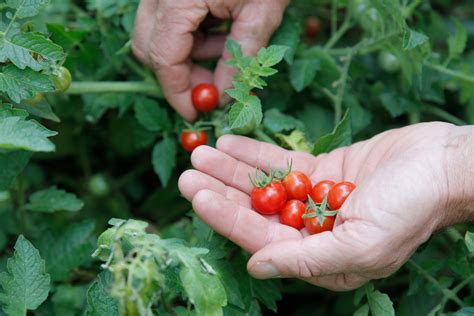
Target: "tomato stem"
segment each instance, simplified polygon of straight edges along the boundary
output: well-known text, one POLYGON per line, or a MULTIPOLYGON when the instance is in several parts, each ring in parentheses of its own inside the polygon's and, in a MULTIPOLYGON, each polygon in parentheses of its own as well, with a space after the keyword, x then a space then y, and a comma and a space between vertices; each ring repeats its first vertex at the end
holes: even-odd
POLYGON ((275 141, 269 136, 261 129, 256 129, 254 132, 254 134, 256 137, 258 139, 265 142, 272 144, 277 145, 275 141))
POLYGON ((78 94, 101 93, 138 93, 145 94, 150 96, 159 98, 163 98, 163 94, 161 89, 159 85, 155 82, 147 82, 143 81, 135 82, 73 82, 70 87, 65 93, 73 95, 78 94))

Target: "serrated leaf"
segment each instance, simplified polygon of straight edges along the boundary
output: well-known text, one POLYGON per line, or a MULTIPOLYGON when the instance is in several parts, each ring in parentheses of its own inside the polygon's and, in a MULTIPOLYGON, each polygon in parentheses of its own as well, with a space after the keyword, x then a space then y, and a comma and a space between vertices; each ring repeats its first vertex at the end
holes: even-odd
POLYGON ((47 129, 36 122, 31 120, 25 120, 20 117, 9 117, 1 118, 0 116, 0 148, 11 150, 25 150, 37 152, 50 152, 55 150, 55 145, 47 138, 49 137, 57 135, 57 133, 47 129))
POLYGON ((21 19, 34 16, 38 14, 45 6, 49 4, 50 0, 6 0, 6 4, 11 8, 16 9, 16 13, 17 17, 21 19))
POLYGON ((64 59, 65 55, 63 49, 41 34, 29 32, 30 33, 18 33, 10 40, 0 38, 0 62, 4 62, 11 61, 16 66, 21 69, 28 67, 36 71, 40 71, 50 64, 50 62, 57 62, 64 59), (47 61, 42 63, 38 58, 40 57, 47 61), (33 56, 35 53, 39 57, 35 58, 33 56))
POLYGON ((393 306, 393 304, 388 295, 376 290, 370 290, 368 287, 366 291, 368 302, 372 315, 377 316, 394 316, 395 312, 393 306))
POLYGON ((306 136, 303 131, 298 130, 294 130, 290 135, 279 134, 279 133, 275 134, 275 136, 281 143, 283 147, 293 150, 297 151, 310 153, 311 151, 311 147, 307 139, 306 140, 306 136))
POLYGON ((264 127, 273 133, 279 133, 285 131, 290 131, 296 129, 304 130, 304 124, 300 121, 292 116, 281 113, 278 109, 272 109, 265 112, 263 123, 264 127))
POLYGON ((47 101, 48 100, 44 99, 38 103, 34 105, 26 104, 28 103, 21 104, 17 104, 16 107, 17 108, 26 110, 26 112, 34 116, 41 118, 50 120, 54 122, 60 122, 60 120, 58 116, 54 113, 50 105, 47 101))
POLYGON ((96 224, 92 221, 84 221, 70 226, 60 234, 54 234, 49 232, 42 237, 38 242, 38 246, 46 262, 47 271, 51 274, 51 279, 56 281, 68 279, 70 271, 84 263, 90 260, 94 247, 91 241, 91 237, 96 224))
POLYGON ((255 102, 246 103, 246 104, 241 103, 237 103, 232 106, 229 112, 229 124, 232 129, 246 128, 246 126, 253 125, 258 126, 261 122, 263 118, 263 115, 259 98, 255 98, 255 102))
POLYGON ((335 128, 332 133, 321 137, 317 140, 313 148, 313 154, 316 155, 329 152, 337 148, 345 146, 350 145, 352 141, 352 133, 351 120, 349 111, 347 111, 342 120, 338 124, 335 128))
POLYGON ((29 68, 22 70, 12 65, 9 65, 0 72, 0 91, 6 93, 11 100, 16 103, 19 103, 23 100, 30 99, 40 92, 51 92, 56 91, 48 76, 34 71, 29 68))
POLYGON ((156 144, 153 149, 152 156, 152 162, 155 173, 158 175, 163 186, 166 187, 171 177, 173 171, 176 166, 177 146, 175 140, 169 137, 165 137, 162 141, 156 144))
POLYGON ((4 305, 3 310, 10 316, 25 316, 28 310, 35 310, 47 298, 50 287, 50 277, 45 271, 45 262, 41 257, 37 249, 22 235, 20 235, 14 247, 15 251, 12 257, 8 259, 7 268, 8 272, 3 272, 0 276, 0 280, 3 290, 0 294, 0 302, 4 305))
POLYGON ((106 271, 99 274, 96 281, 92 284, 88 290, 87 295, 87 305, 86 316, 118 316, 119 314, 118 304, 116 300, 109 295, 109 291, 110 285, 112 281, 112 276, 110 272, 106 271))
POLYGON ((264 67, 271 67, 279 63, 283 58, 288 48, 287 46, 277 45, 273 45, 266 48, 261 48, 257 55, 257 59, 260 64, 264 67))
POLYGON ((368 304, 364 304, 354 312, 353 316, 368 316, 369 314, 369 306, 368 304))
POLYGON ((83 38, 87 35, 87 31, 77 30, 66 30, 65 26, 61 24, 48 24, 47 26, 48 32, 52 33, 51 37, 55 43, 62 47, 66 50, 68 50, 75 46, 79 44, 83 38))
POLYGON ((462 23, 458 20, 456 20, 458 19, 454 20, 456 29, 456 32, 454 36, 450 36, 448 39, 448 43, 449 53, 450 58, 456 58, 460 56, 464 51, 466 47, 467 39, 467 33, 465 28, 462 23))
POLYGON ((63 211, 76 212, 80 210, 85 204, 73 194, 57 188, 56 187, 52 187, 47 189, 33 193, 30 197, 29 202, 25 207, 28 210, 36 212, 53 213, 59 211, 63 211))
POLYGON ((251 289, 253 297, 257 299, 265 305, 269 309, 277 313, 277 306, 276 302, 281 299, 281 293, 279 287, 280 281, 275 279, 271 280, 259 280, 251 278, 251 289))
POLYGON ((297 92, 301 92, 305 88, 315 79, 317 73, 320 69, 320 62, 318 59, 310 58, 305 58, 294 61, 290 68, 290 82, 297 92))
POLYGON ((411 50, 428 42, 430 40, 429 39, 425 34, 417 32, 413 30, 409 29, 410 30, 405 31, 403 39, 403 49, 407 50, 411 50))
POLYGON ((8 104, 0 104, 0 118, 15 116, 18 116, 24 118, 28 117, 28 112, 24 110, 15 108, 8 104))
POLYGON ((240 44, 239 44, 234 40, 231 38, 229 38, 226 42, 226 47, 227 51, 231 54, 233 58, 237 58, 242 57, 242 50, 240 44))
POLYGON ((282 23, 278 29, 274 34, 271 40, 270 45, 276 45, 285 46, 288 48, 286 52, 284 57, 285 61, 289 64, 293 64, 294 55, 297 47, 300 42, 300 36, 302 27, 298 19, 292 14, 286 13, 282 23))
POLYGON ((21 173, 28 163, 31 156, 31 152, 19 151, 14 151, 16 152, 2 153, 0 155, 0 191, 5 191, 9 189, 13 184, 17 176, 21 173))
POLYGON ((167 112, 164 108, 160 107, 159 103, 149 98, 138 98, 135 103, 134 107, 135 111, 135 116, 138 122, 146 129, 154 132, 165 131, 171 128, 171 122, 167 112))

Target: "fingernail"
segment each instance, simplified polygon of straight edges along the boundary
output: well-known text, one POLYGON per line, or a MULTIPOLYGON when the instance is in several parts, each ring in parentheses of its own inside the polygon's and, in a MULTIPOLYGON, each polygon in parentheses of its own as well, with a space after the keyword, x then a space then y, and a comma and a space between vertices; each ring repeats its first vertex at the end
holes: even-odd
POLYGON ((251 271, 253 276, 264 279, 271 278, 277 278, 281 277, 281 275, 277 268, 272 264, 268 262, 262 261, 257 263, 252 267, 251 271))

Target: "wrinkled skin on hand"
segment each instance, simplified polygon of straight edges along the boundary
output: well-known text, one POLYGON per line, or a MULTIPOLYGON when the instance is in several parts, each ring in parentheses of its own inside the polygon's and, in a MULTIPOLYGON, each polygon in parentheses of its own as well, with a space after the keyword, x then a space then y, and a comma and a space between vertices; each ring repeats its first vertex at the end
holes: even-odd
POLYGON ((372 279, 385 277, 393 273, 405 262, 421 243, 425 242, 434 231, 456 221, 451 218, 450 190, 458 185, 449 177, 449 143, 454 126, 442 123, 426 123, 389 131, 368 140, 315 157, 305 153, 287 151, 276 146, 237 136, 223 136, 218 140, 217 149, 203 146, 194 151, 191 162, 196 170, 189 170, 182 174, 179 183, 180 190, 187 199, 191 201, 198 215, 218 232, 253 254, 248 264, 248 272, 257 278, 296 277, 316 285, 334 290, 351 290, 372 279), (300 231, 279 223, 278 216, 263 216, 252 210, 249 195, 253 187, 247 175, 254 174, 256 167, 266 170, 268 166, 284 170, 289 160, 293 161, 294 170, 305 172, 314 183, 324 179, 337 181, 348 180, 357 184, 357 189, 352 193, 339 212, 333 231, 309 236, 304 228, 300 231))
POLYGON ((155 71, 165 95, 169 102, 181 116, 187 120, 192 121, 197 117, 197 113, 190 101, 192 87, 203 82, 214 83, 218 88, 221 100, 225 103, 224 90, 231 86, 234 70, 224 63, 231 56, 223 49, 228 34, 208 35, 198 31, 200 26, 209 15, 224 20, 233 20, 230 36, 241 44, 243 53, 247 55, 256 54, 260 48, 266 46, 272 34, 281 22, 288 0, 275 0, 271 1, 253 0, 199 0, 187 1, 165 0, 141 0, 137 15, 132 47, 135 54, 140 60, 150 66, 155 71), (214 73, 192 63, 192 59, 208 59, 211 58, 220 58, 214 73))

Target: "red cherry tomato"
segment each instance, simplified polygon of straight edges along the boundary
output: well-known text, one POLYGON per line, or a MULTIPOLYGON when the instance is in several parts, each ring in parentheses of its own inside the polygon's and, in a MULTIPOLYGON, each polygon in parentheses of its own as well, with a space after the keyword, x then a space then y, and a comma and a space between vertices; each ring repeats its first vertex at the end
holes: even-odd
POLYGON ((356 185, 350 182, 346 181, 338 183, 331 188, 328 193, 328 203, 329 207, 333 210, 339 210, 340 208, 343 204, 352 191, 356 188, 356 185))
POLYGON ((305 218, 304 220, 304 224, 306 228, 311 235, 319 233, 326 231, 331 231, 333 228, 335 220, 335 216, 326 216, 323 221, 323 225, 321 225, 317 217, 305 218))
POLYGON ((314 202, 319 204, 322 203, 325 197, 328 193, 331 188, 335 185, 335 182, 334 182, 330 180, 325 180, 318 182, 312 189, 310 195, 314 202))
POLYGON ((303 173, 298 171, 292 171, 282 180, 282 184, 283 184, 287 192, 288 198, 290 200, 295 200, 306 201, 308 194, 310 194, 312 188, 312 184, 310 179, 303 173))
POLYGON ((192 103, 196 109, 200 112, 209 112, 216 108, 218 104, 218 91, 216 87, 212 84, 202 83, 193 88, 192 93, 192 103))
POLYGON ((254 91, 250 91, 249 94, 249 96, 257 96, 257 95, 254 91))
POLYGON ((258 212, 265 215, 272 215, 277 213, 281 211, 285 204, 287 200, 287 194, 285 189, 281 182, 273 181, 266 186, 262 188, 256 187, 252 190, 251 195, 251 200, 253 208, 258 212))
POLYGON ((196 148, 199 146, 207 144, 208 140, 207 134, 204 130, 198 131, 194 131, 186 130, 182 132, 181 137, 181 142, 182 146, 187 152, 191 152, 196 148))
POLYGON ((310 39, 316 39, 320 32, 321 28, 321 22, 319 18, 312 16, 311 16, 306 19, 305 24, 305 32, 306 36, 310 39))
POLYGON ((304 203, 298 200, 291 200, 286 203, 284 207, 280 213, 280 223, 293 227, 298 230, 304 228, 304 222, 302 216, 304 215, 306 207, 304 203))

